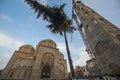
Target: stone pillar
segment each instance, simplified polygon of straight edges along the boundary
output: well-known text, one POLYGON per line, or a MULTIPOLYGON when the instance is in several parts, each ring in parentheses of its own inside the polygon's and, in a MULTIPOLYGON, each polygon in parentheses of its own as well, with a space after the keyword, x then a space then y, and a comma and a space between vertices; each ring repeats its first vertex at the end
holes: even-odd
POLYGON ((19 79, 24 79, 25 75, 25 72, 27 68, 28 67, 24 66, 21 68, 21 71, 19 75, 19 79))
POLYGON ((31 74, 32 70, 32 66, 29 66, 26 71, 25 74, 25 79, 30 79, 31 74))

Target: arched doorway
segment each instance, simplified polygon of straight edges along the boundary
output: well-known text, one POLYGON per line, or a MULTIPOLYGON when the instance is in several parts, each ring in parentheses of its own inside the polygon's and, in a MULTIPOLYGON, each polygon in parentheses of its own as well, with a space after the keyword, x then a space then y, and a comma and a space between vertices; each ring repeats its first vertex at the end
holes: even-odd
POLYGON ((44 66, 42 70, 41 77, 42 78, 50 78, 50 74, 51 70, 49 66, 44 66))

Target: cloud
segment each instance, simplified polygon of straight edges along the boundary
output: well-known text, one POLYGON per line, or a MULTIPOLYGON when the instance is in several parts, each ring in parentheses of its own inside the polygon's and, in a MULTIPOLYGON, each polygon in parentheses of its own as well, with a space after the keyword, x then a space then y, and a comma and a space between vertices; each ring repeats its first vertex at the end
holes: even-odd
POLYGON ((85 66, 86 65, 86 61, 90 59, 86 51, 85 52, 85 47, 81 47, 78 51, 79 51, 79 55, 78 53, 79 58, 73 62, 74 66, 74 67, 79 65, 80 66, 85 66))
POLYGON ((11 22, 15 22, 9 17, 5 15, 1 14, 0 14, 0 17, 7 21, 11 22))
MULTIPOLYGON (((72 54, 71 55, 73 62, 73 64, 74 68, 79 65, 80 66, 85 66, 86 65, 86 61, 90 59, 86 51, 85 52, 85 47, 81 47, 75 48, 77 47, 70 46, 70 51, 72 52, 70 53, 74 53, 74 56, 72 56, 72 54)), ((66 47, 64 43, 58 43, 57 41, 57 48, 61 50, 60 51, 63 53, 66 53, 66 47)), ((67 61, 67 68, 69 72, 70 70, 68 59, 67 61)), ((67 59, 67 55, 65 54, 64 54, 66 58, 67 59)))
POLYGON ((65 51, 66 53, 66 48, 65 43, 60 43, 56 42, 57 46, 57 47, 60 51, 64 53, 65 51))
POLYGON ((11 56, 11 54, 12 52, 13 54, 12 49, 13 51, 17 49, 22 45, 24 44, 24 43, 16 40, 2 33, 0 33, 0 50, 1 48, 0 53, 0 69, 3 69, 5 67, 11 56))
MULTIPOLYGON (((81 47, 75 48, 71 46, 70 45, 71 53, 74 53, 74 56, 71 56, 72 58, 74 68, 77 66, 85 66, 86 65, 86 61, 90 59, 86 51, 85 52, 85 47, 81 47)), ((68 67, 67 65, 68 73, 70 71, 69 62, 67 60, 68 67)))
POLYGON ((16 40, 2 33, 0 33, 0 46, 1 46, 12 49, 16 49, 22 45, 24 44, 24 43, 16 40))
POLYGON ((0 57, 0 69, 6 68, 5 67, 7 64, 11 56, 11 54, 4 53, 6 54, 1 54, 0 57))

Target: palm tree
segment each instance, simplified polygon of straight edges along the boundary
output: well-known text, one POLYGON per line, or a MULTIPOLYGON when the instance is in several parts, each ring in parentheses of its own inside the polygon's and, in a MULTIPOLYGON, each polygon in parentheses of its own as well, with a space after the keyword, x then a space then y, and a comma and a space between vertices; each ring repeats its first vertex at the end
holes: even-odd
POLYGON ((67 39, 66 32, 71 33, 73 32, 74 28, 73 29, 71 20, 69 20, 67 16, 63 10, 63 9, 65 5, 66 4, 64 4, 57 6, 49 7, 51 6, 45 6, 39 3, 35 0, 25 0, 25 2, 31 6, 31 8, 35 10, 35 13, 37 13, 37 18, 41 17, 42 15, 43 19, 44 20, 45 20, 51 23, 48 25, 47 24, 47 28, 49 28, 51 32, 57 34, 64 35, 65 42, 66 44, 66 48, 68 56, 69 63, 72 76, 73 77, 75 77, 75 75, 72 62, 71 56, 69 48, 67 39))

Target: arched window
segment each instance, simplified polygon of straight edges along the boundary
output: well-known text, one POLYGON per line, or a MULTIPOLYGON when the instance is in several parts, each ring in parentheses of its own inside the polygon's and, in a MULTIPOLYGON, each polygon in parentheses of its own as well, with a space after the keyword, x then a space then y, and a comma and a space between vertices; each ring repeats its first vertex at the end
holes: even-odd
POLYGON ((43 54, 42 61, 43 64, 52 65, 54 64, 54 56, 52 54, 48 53, 47 52, 44 56, 43 54))
POLYGON ((108 55, 107 49, 108 51, 109 47, 109 46, 107 42, 105 41, 99 41, 96 45, 95 49, 96 53, 94 54, 96 58, 100 60, 100 64, 105 65, 107 62, 108 64, 108 60, 106 56, 107 55, 108 55))
POLYGON ((96 51, 97 56, 98 56, 104 53, 106 49, 108 46, 107 42, 103 41, 99 41, 96 45, 95 49, 96 51))

